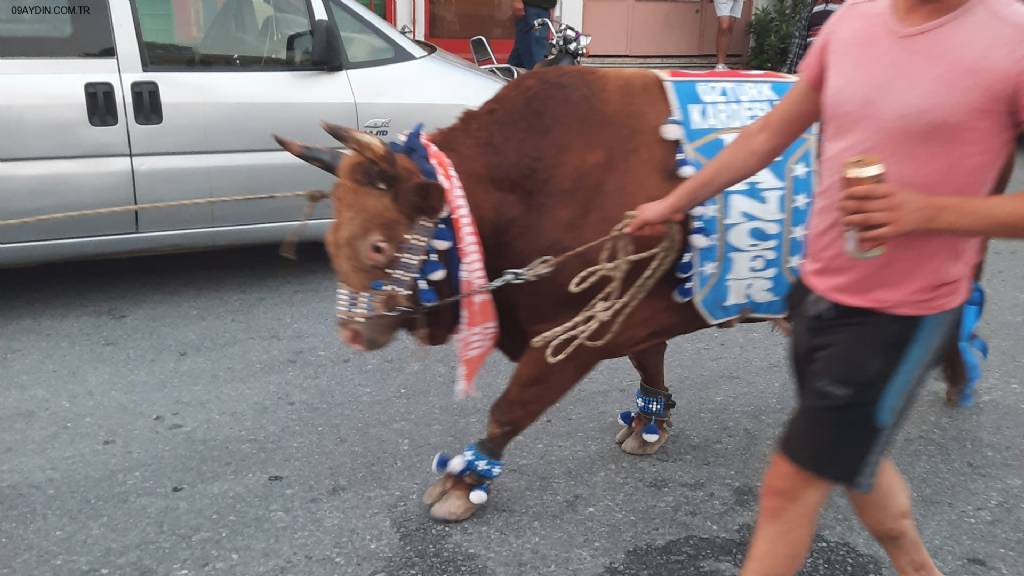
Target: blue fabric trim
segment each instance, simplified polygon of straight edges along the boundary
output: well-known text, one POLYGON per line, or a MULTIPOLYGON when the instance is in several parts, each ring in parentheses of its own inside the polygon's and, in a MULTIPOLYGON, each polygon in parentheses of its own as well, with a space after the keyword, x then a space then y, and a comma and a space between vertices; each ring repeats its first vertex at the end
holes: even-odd
POLYGON ((948 325, 955 317, 956 311, 949 311, 921 318, 910 343, 900 363, 888 382, 876 407, 875 414, 876 425, 880 428, 889 428, 896 422, 905 405, 914 383, 921 377, 923 371, 927 370, 935 357, 936 351, 942 344, 947 335, 948 325))
MULTIPOLYGON (((438 181, 436 170, 431 163, 426 149, 423 145, 421 139, 424 123, 418 123, 402 142, 390 142, 390 149, 397 154, 404 154, 414 162, 423 177, 434 182, 438 181)), ((449 249, 444 251, 447 255, 447 262, 448 278, 453 295, 460 294, 459 272, 460 264, 457 247, 455 243, 454 226, 450 216, 443 216, 438 222, 445 225, 452 234, 453 246, 449 249)))
POLYGON ((971 406, 974 402, 974 392, 983 372, 981 362, 988 357, 989 350, 987 342, 975 333, 983 313, 985 301, 985 292, 980 283, 974 281, 971 294, 964 306, 962 311, 958 336, 958 348, 966 371, 966 384, 957 403, 961 406, 971 406))
POLYGON ((498 477, 503 471, 503 461, 492 459, 480 451, 477 447, 475 443, 471 443, 462 454, 466 461, 466 466, 461 473, 462 476, 473 473, 486 481, 492 480, 498 477))
POLYGON ((390 147, 393 152, 403 154, 407 156, 416 163, 417 167, 425 178, 435 182, 438 180, 436 172, 432 164, 430 163, 426 148, 422 144, 421 139, 421 135, 424 125, 419 122, 407 136, 403 142, 394 142, 390 143, 390 147))

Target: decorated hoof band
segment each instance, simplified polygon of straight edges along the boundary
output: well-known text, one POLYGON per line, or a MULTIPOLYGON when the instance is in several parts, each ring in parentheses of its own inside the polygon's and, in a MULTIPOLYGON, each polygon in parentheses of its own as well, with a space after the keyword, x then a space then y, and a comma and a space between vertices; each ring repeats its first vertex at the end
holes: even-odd
POLYGON ((669 393, 654 389, 641 384, 635 394, 635 401, 638 411, 623 411, 618 414, 617 419, 619 423, 628 428, 632 426, 637 416, 646 416, 650 421, 643 427, 641 436, 645 442, 654 443, 660 439, 662 433, 657 422, 669 420, 668 411, 674 408, 676 404, 669 393))
POLYGON ((503 463, 499 460, 492 459, 484 454, 477 448, 475 443, 471 443, 463 453, 452 456, 442 452, 435 455, 432 464, 432 470, 438 474, 447 474, 461 478, 469 482, 480 481, 471 486, 468 498, 474 505, 481 505, 487 502, 489 495, 490 483, 502 473, 503 463))

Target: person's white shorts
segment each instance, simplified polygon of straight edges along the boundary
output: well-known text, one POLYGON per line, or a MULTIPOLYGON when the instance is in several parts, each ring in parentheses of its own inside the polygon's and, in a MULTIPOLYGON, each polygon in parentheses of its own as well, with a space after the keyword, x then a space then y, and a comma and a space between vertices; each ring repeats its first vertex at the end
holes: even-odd
POLYGON ((714 0, 714 3, 717 16, 731 16, 736 18, 740 18, 742 14, 743 0, 714 0))

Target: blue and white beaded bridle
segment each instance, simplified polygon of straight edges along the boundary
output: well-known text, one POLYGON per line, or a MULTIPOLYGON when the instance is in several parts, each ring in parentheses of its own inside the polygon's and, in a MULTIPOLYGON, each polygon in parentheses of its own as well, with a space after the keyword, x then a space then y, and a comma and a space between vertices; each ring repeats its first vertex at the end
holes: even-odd
MULTIPOLYGON (((428 283, 441 281, 449 276, 449 271, 441 261, 439 252, 449 252, 446 259, 453 267, 457 266, 457 253, 454 249, 455 239, 449 210, 446 205, 436 218, 418 218, 404 236, 389 267, 385 269, 386 278, 372 282, 369 291, 357 291, 339 281, 336 291, 336 315, 338 319, 363 323, 374 317, 415 315, 442 304, 436 292, 428 283), (391 293, 400 298, 400 306, 387 308, 384 302, 391 293), (414 294, 416 302, 411 301, 414 294)), ((436 173, 420 140, 421 127, 419 126, 401 141, 391 144, 392 152, 407 155, 417 166, 425 179, 437 181, 436 173)), ((458 283, 453 284, 457 299, 458 283)))
POLYGON ((360 322, 379 316, 401 316, 417 313, 417 308, 411 307, 411 297, 415 294, 419 306, 430 306, 439 302, 439 297, 429 283, 444 280, 448 275, 448 270, 441 261, 438 252, 453 249, 454 239, 450 225, 450 220, 446 210, 435 220, 420 217, 403 237, 389 268, 385 269, 386 279, 371 282, 371 291, 357 291, 339 281, 336 292, 336 316, 342 320, 360 322), (387 294, 396 294, 405 305, 385 309, 384 302, 387 294))

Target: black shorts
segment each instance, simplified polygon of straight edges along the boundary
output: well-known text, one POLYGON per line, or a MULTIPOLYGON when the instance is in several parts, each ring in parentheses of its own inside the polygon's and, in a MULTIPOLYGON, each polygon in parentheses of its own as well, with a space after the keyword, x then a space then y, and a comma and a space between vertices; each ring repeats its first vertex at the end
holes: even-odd
POLYGON ((781 441, 781 451, 797 465, 825 479, 864 491, 870 490, 879 461, 898 428, 901 420, 928 374, 955 337, 960 317, 960 308, 923 317, 898 316, 835 304, 797 284, 790 295, 791 319, 793 323, 792 360, 798 387, 798 407, 789 422, 781 441))

